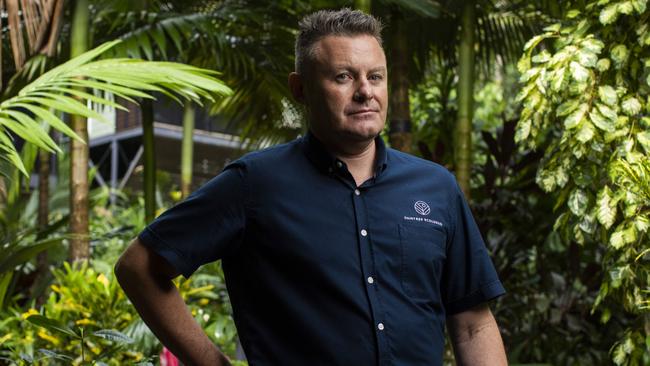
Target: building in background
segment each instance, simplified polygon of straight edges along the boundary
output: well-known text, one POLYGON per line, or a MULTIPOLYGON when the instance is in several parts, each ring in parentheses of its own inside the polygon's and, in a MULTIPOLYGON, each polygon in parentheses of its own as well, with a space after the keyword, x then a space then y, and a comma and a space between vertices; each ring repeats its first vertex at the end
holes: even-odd
MULTIPOLYGON (((93 184, 115 189, 129 188, 138 191, 142 185, 142 128, 140 107, 136 104, 122 99, 119 103, 128 108, 128 112, 111 108, 100 111, 110 123, 89 119, 90 165, 97 169, 93 184)), ((228 129, 227 123, 218 117, 210 116, 201 108, 196 108, 195 114, 193 182, 193 190, 220 172, 226 164, 242 155, 245 151, 239 137, 233 131, 228 129)), ((163 96, 156 96, 154 103, 154 125, 156 164, 157 170, 166 172, 175 186, 180 186, 180 174, 183 107, 178 103, 163 96)))

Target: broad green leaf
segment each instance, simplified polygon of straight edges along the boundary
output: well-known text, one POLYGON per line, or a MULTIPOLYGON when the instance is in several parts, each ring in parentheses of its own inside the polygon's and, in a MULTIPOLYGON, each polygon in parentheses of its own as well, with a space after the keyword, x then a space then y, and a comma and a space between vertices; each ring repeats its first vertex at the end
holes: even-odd
POLYGON ((540 73, 541 69, 540 67, 535 67, 526 71, 520 78, 520 82, 524 83, 527 82, 535 77, 540 73))
POLYGON ((573 10, 568 11, 566 16, 568 19, 572 19, 578 17, 581 13, 580 11, 576 9, 571 9, 573 10))
POLYGON ((616 205, 612 203, 611 191, 606 184, 603 189, 599 192, 597 200, 597 218, 600 223, 608 230, 613 224, 615 220, 616 214, 616 205))
POLYGON ((595 38, 587 38, 581 42, 581 46, 590 52, 596 55, 600 54, 605 46, 603 42, 595 38))
POLYGON ((564 83, 566 72, 566 67, 562 67, 560 68, 555 70, 552 74, 552 82, 551 86, 553 91, 557 92, 561 90, 564 83))
POLYGON ((0 309, 2 309, 9 284, 10 284, 13 277, 13 271, 9 271, 4 273, 0 273, 0 309))
POLYGON ((51 319, 41 315, 30 315, 26 320, 33 324, 44 328, 51 331, 60 333, 76 338, 81 338, 73 330, 54 319, 51 319))
POLYGON ((581 245, 584 245, 585 243, 585 237, 583 232, 580 228, 579 225, 574 225, 573 228, 574 238, 577 243, 581 245))
POLYGON ((134 342, 134 340, 122 333, 116 330, 112 329, 104 329, 97 331, 93 332, 93 335, 108 340, 118 342, 118 343, 129 344, 134 342))
POLYGON ((614 106, 616 105, 618 101, 618 97, 615 89, 608 85, 604 85, 606 86, 601 86, 598 91, 600 99, 606 104, 610 106, 614 106))
POLYGON ((48 358, 52 358, 68 362, 68 363, 72 363, 73 359, 73 358, 64 354, 62 354, 46 349, 40 348, 38 351, 43 354, 48 358))
POLYGON ((574 79, 578 82, 585 82, 589 77, 589 71, 584 67, 577 62, 573 61, 570 63, 570 67, 571 73, 574 79))
POLYGON ((589 51, 583 50, 581 50, 577 55, 577 59, 579 63, 583 66, 588 68, 592 68, 596 66, 598 59, 597 55, 596 54, 589 51))
POLYGON ((543 28, 543 31, 552 33, 559 32, 561 28, 562 25, 559 23, 555 23, 553 24, 552 24, 543 28))
POLYGON ((543 51, 536 55, 532 57, 531 61, 534 63, 545 63, 549 61, 551 57, 549 52, 547 50, 543 50, 543 51))
POLYGON ((634 8, 631 1, 625 1, 620 3, 619 2, 617 10, 622 14, 629 15, 634 11, 634 8))
POLYGON ((596 103, 596 106, 598 110, 602 115, 602 116, 615 123, 618 119, 618 114, 611 108, 604 104, 600 103, 596 103))
POLYGON ((634 225, 630 225, 626 227, 626 228, 623 232, 623 238, 626 244, 634 243, 637 239, 637 234, 636 229, 634 225))
POLYGON ((12 251, 5 253, 0 261, 0 273, 14 270, 15 267, 28 261, 35 257, 37 254, 54 246, 62 243, 63 238, 54 238, 36 242, 38 243, 22 247, 12 252, 12 251))
POLYGON ((618 4, 611 4, 603 9, 600 14, 599 16, 599 20, 603 25, 607 25, 612 23, 615 22, 618 16, 618 4))
POLYGON ((609 241, 610 245, 616 249, 619 249, 625 245, 625 243, 623 235, 623 231, 615 231, 611 236, 609 241))
POLYGON ((585 214, 589 201, 587 194, 582 190, 577 188, 569 195, 568 205, 572 213, 577 216, 581 216, 585 214))
POLYGON ((637 230, 640 232, 646 233, 650 227, 650 220, 647 216, 639 215, 634 219, 634 224, 637 230))
POLYGON ((643 131, 636 134, 636 138, 639 143, 644 149, 646 152, 646 154, 650 154, 650 131, 643 131))
POLYGON ((642 107, 640 103, 636 98, 632 97, 631 97, 624 100, 621 105, 623 112, 625 112, 628 116, 632 116, 638 114, 641 110, 642 107))
POLYGON ((520 142, 523 141, 528 138, 531 128, 531 120, 529 119, 518 123, 516 132, 514 137, 516 142, 520 142))
POLYGON ((589 107, 587 103, 582 103, 578 109, 569 115, 564 121, 564 125, 566 129, 572 129, 578 126, 583 119, 589 107))
POLYGON ((537 46, 545 37, 544 35, 537 35, 530 39, 524 46, 524 51, 528 51, 537 46))
POLYGON ((596 67, 600 72, 604 72, 610 69, 611 63, 609 59, 605 58, 598 60, 596 67))
MULTIPOLYGON (((647 0, 632 0, 631 2, 637 12, 640 14, 644 13, 646 10, 647 4, 647 0)), ((650 349, 650 346, 647 347, 650 349)))
POLYGON ((594 135, 594 128, 591 123, 587 120, 584 120, 582 123, 580 128, 577 133, 576 137, 582 144, 586 143, 592 139, 594 135))
POLYGON ((589 214, 591 215, 585 215, 578 225, 580 229, 581 230, 586 233, 591 235, 592 233, 593 235, 596 230, 597 225, 596 220, 596 219, 593 215, 589 214))
POLYGON ((580 104, 580 100, 578 99, 570 99, 557 107, 556 114, 558 117, 562 117, 567 115, 571 113, 577 109, 580 104))
POLYGON ((615 128, 614 122, 602 116, 600 112, 596 110, 592 110, 589 114, 590 119, 593 124, 600 129, 604 131, 610 132, 614 130, 615 128))
POLYGON ((616 46, 611 50, 611 57, 613 61, 616 68, 621 68, 626 61, 627 61, 629 53, 628 49, 625 45, 621 44, 620 44, 616 46))

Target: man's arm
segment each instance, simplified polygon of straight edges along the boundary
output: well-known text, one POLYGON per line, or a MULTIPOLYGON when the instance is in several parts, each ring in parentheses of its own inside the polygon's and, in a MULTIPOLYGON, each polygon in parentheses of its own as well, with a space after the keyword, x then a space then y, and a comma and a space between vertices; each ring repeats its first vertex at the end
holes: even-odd
POLYGON ((144 321, 163 344, 186 365, 230 365, 228 360, 211 341, 194 319, 178 291, 172 281, 179 273, 163 258, 144 245, 136 238, 119 259, 115 267, 115 275, 122 288, 144 321))
POLYGON ((487 304, 483 304, 469 310, 450 316, 447 320, 447 325, 454 351, 458 366, 498 366, 507 365, 507 360, 503 344, 497 324, 487 304))

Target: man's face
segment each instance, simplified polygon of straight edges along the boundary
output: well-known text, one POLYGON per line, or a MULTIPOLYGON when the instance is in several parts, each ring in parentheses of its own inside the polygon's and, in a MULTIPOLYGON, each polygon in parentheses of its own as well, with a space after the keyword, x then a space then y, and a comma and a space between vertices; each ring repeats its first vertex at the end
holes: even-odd
POLYGON ((386 121, 388 95, 387 88, 387 70, 385 54, 376 39, 368 34, 357 36, 328 36, 318 41, 314 46, 314 59, 308 63, 306 75, 301 76, 304 89, 304 102, 309 110, 311 128, 317 136, 338 143, 373 140, 382 130, 386 121))

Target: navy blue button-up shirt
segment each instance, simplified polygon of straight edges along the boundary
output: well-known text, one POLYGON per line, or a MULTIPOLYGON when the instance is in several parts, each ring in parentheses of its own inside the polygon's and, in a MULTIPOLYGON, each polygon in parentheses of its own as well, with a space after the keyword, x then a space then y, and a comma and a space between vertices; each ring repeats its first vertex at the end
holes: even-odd
POLYGON ((140 240, 166 259, 187 278, 201 265, 221 258, 240 340, 251 365, 441 365, 446 316, 463 311, 503 294, 503 289, 464 197, 452 174, 439 165, 385 147, 381 139, 376 138, 378 158, 374 177, 357 187, 345 164, 330 155, 313 135, 309 134, 302 139, 247 155, 226 167, 224 171, 181 203, 164 213, 139 235, 140 240))

